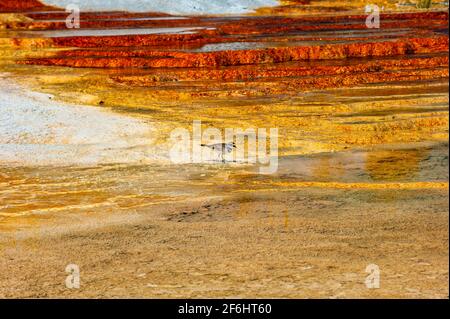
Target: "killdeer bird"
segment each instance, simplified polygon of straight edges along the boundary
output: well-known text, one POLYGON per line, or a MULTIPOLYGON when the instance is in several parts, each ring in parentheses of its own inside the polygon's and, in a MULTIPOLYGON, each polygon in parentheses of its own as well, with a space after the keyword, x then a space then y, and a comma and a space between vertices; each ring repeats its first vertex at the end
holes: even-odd
POLYGON ((231 153, 234 147, 235 149, 236 147, 235 142, 231 142, 227 143, 220 143, 212 144, 206 145, 208 144, 201 144, 202 147, 207 147, 214 151, 218 152, 219 156, 221 156, 222 162, 225 163, 225 159, 224 157, 225 153, 231 153))

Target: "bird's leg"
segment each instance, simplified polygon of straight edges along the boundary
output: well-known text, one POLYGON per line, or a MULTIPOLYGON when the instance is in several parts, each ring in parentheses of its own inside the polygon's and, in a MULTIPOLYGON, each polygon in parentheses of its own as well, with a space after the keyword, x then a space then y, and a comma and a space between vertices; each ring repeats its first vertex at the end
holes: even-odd
POLYGON ((221 155, 219 151, 217 155, 218 159, 216 160, 221 161, 221 155))
POLYGON ((225 163, 224 153, 225 153, 226 146, 224 144, 222 147, 222 163, 225 163))

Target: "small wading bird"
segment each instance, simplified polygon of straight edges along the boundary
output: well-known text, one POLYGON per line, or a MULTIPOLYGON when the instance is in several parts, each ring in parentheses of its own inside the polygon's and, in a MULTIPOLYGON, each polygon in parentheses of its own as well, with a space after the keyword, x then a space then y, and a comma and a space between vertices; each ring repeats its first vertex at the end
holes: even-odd
POLYGON ((201 144, 202 147, 207 147, 214 151, 216 151, 221 157, 223 163, 225 163, 225 160, 224 155, 227 153, 231 153, 234 147, 235 149, 236 147, 235 142, 230 142, 228 143, 224 143, 208 144, 210 145, 205 144, 201 144))

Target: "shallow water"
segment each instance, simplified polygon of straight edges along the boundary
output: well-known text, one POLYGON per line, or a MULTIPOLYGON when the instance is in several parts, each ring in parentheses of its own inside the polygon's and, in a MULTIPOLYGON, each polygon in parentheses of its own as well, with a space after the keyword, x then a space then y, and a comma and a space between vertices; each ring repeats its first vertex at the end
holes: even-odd
POLYGON ((447 182, 449 178, 448 159, 448 142, 389 150, 359 151, 319 154, 307 156, 289 156, 280 158, 278 171, 272 175, 264 175, 258 174, 259 165, 238 165, 233 163, 187 164, 147 164, 143 165, 117 164, 86 166, 1 166, 0 173, 0 217, 5 218, 35 214, 67 213, 80 211, 101 212, 109 209, 127 211, 160 203, 205 197, 224 197, 261 190, 270 190, 274 192, 297 188, 299 184, 313 182, 312 187, 327 187, 333 183, 364 185, 378 185, 383 188, 390 183, 447 182))
POLYGON ((77 29, 55 30, 43 31, 25 32, 21 33, 22 36, 27 37, 49 38, 58 37, 69 37, 82 36, 86 37, 93 36, 109 36, 132 35, 164 34, 191 34, 196 32, 196 30, 202 30, 207 28, 201 27, 191 26, 193 27, 184 27, 162 28, 140 28, 118 29, 77 29))
MULTIPOLYGON (((22 99, 5 85, 2 120, 0 179, 0 217, 5 221, 10 218, 35 214, 42 216, 55 213, 84 212, 127 211, 163 202, 173 202, 196 198, 235 196, 265 190, 276 194, 301 187, 344 188, 390 188, 394 190, 410 187, 448 187, 448 132, 443 117, 448 115, 448 84, 446 79, 390 82, 336 89, 330 88, 307 90, 302 87, 289 87, 290 81, 308 78, 320 80, 324 75, 271 75, 271 71, 329 66, 343 67, 402 59, 406 64, 422 55, 290 62, 285 63, 184 69, 129 68, 102 70, 18 65, 14 63, 15 54, 54 55, 53 49, 29 50, 19 48, 12 53, 6 49, 1 58, 3 68, 24 84, 23 96, 30 86, 37 91, 54 94, 55 101, 50 101, 47 95, 40 95, 38 104, 34 108, 30 100, 22 99), (274 175, 258 175, 260 165, 213 161, 203 164, 172 164, 167 155, 170 132, 175 128, 191 129, 193 120, 202 120, 205 127, 226 128, 265 128, 276 127, 280 128, 278 169, 274 175), (143 76, 137 80, 157 79, 143 84, 116 83, 114 76, 143 76), (210 79, 208 73, 223 70, 242 76, 228 80, 210 79), (141 132, 144 127, 152 128, 148 134, 131 139, 119 133, 141 132), (61 100, 68 101, 80 108, 77 112, 69 111, 61 100), (246 74, 256 71, 262 75, 246 78, 246 74), (100 111, 86 105, 104 105, 100 111), (196 77, 197 73, 206 72, 206 77, 196 77), (56 122, 58 128, 46 132, 56 122)), ((262 33, 264 41, 254 42, 250 41, 200 44, 184 51, 193 52, 208 52, 303 45, 334 44, 334 40, 301 41, 302 37, 340 37, 345 42, 360 37, 359 42, 373 41, 374 36, 389 38, 400 37, 414 30, 406 27, 393 30, 327 30, 319 32, 295 32, 283 35, 276 41, 262 33)), ((197 32, 205 27, 192 27, 28 31, 15 33, 19 37, 101 36, 114 35, 197 32)), ((395 75, 399 68, 393 66, 385 71, 395 75)), ((442 52, 424 57, 442 57, 442 52)), ((138 47, 129 50, 145 50, 150 48, 138 47)), ((421 69, 416 72, 429 73, 429 69, 421 69)), ((106 50, 124 50, 109 46, 106 50)), ((350 76, 362 72, 355 70, 350 76)))
POLYGON ((266 6, 274 6, 278 4, 278 1, 272 0, 218 0, 214 1, 204 0, 178 0, 176 7, 170 1, 162 0, 141 0, 137 1, 133 0, 106 1, 102 0, 46 0, 45 3, 61 7, 65 7, 70 4, 74 4, 79 5, 81 10, 97 10, 106 11, 123 10, 132 11, 155 12, 164 12, 174 14, 221 14, 244 13, 256 8, 266 6))
MULTIPOLYGON (((163 21, 180 20, 184 20, 189 19, 188 17, 172 16, 168 17, 130 17, 126 18, 116 17, 107 18, 95 19, 82 19, 82 23, 84 20, 85 22, 94 21, 163 21)), ((66 20, 64 19, 49 19, 41 20, 40 18, 39 22, 66 22, 66 20)))

